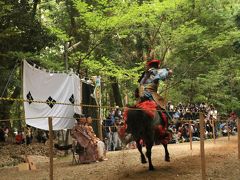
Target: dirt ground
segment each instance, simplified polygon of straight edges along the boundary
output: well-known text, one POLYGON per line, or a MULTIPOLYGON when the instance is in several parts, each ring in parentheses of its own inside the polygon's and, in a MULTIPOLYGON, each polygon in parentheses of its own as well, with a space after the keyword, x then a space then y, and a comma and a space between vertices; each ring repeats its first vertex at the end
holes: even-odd
MULTIPOLYGON (((107 161, 89 164, 75 165, 71 164, 72 157, 70 156, 54 160, 54 179, 60 180, 65 179, 95 180, 96 179, 103 180, 107 179, 111 180, 120 179, 144 179, 151 180, 149 179, 183 180, 187 179, 192 180, 197 180, 201 179, 200 158, 200 146, 199 142, 194 142, 192 152, 190 149, 189 143, 175 144, 169 144, 169 150, 171 158, 171 162, 164 162, 164 150, 162 146, 154 146, 152 153, 153 164, 156 170, 154 171, 148 171, 148 164, 140 164, 140 156, 136 149, 113 152, 109 152, 107 161)), ((237 136, 232 136, 229 142, 227 138, 220 138, 216 140, 216 144, 214 144, 212 140, 205 140, 206 166, 207 179, 216 180, 240 180, 240 160, 238 160, 237 147, 237 136)), ((11 179, 20 179, 18 180, 27 179, 49 179, 49 171, 48 162, 41 161, 43 162, 38 162, 36 171, 18 171, 16 167, 8 167, 0 168, 0 179, 6 180, 11 179)))

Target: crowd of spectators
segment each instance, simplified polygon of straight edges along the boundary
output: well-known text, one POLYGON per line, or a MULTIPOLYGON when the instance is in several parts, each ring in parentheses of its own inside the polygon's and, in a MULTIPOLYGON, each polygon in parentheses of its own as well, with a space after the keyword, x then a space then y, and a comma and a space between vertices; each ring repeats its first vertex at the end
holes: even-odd
POLYGON ((118 106, 115 107, 111 112, 110 111, 107 117, 103 122, 103 134, 107 150, 110 151, 114 151, 122 149, 122 144, 117 131, 119 125, 120 126, 121 126, 123 122, 122 112, 118 106))
POLYGON ((4 125, 3 124, 0 128, 0 142, 13 142, 20 145, 20 144, 24 144, 28 145, 32 143, 33 141, 35 142, 44 143, 46 142, 48 138, 48 134, 47 131, 41 130, 27 125, 26 127, 23 127, 17 130, 16 128, 9 129, 9 128, 4 125))
POLYGON ((167 105, 167 110, 172 118, 178 119, 193 120, 197 120, 199 117, 199 112, 203 112, 203 113, 207 114, 211 111, 212 114, 217 114, 216 110, 213 105, 210 105, 210 106, 203 102, 199 104, 195 104, 191 103, 187 104, 179 103, 179 104, 175 106, 169 101, 167 105))
POLYGON ((228 133, 234 135, 237 131, 237 117, 236 113, 231 113, 228 118, 223 118, 218 116, 218 112, 214 105, 209 105, 205 103, 195 104, 189 104, 185 105, 181 103, 174 107, 174 105, 170 102, 168 102, 167 109, 172 120, 169 128, 173 133, 173 138, 172 143, 187 142, 190 140, 190 131, 192 134, 192 140, 200 140, 200 133, 199 116, 199 112, 202 112, 204 117, 205 123, 205 138, 209 139, 215 137, 216 138, 220 136, 227 136, 228 133))
POLYGON ((0 127, 0 142, 5 142, 7 139, 9 135, 9 128, 7 126, 3 125, 1 126, 0 127))
MULTIPOLYGON (((190 131, 191 135, 193 141, 197 141, 200 140, 200 131, 199 116, 199 112, 202 112, 204 117, 205 123, 205 138, 208 139, 215 137, 216 138, 220 136, 227 136, 228 134, 232 135, 236 134, 237 130, 237 117, 236 113, 232 113, 227 117, 219 117, 217 109, 213 105, 209 105, 203 102, 198 104, 186 104, 180 103, 175 106, 170 102, 168 102, 167 107, 167 112, 170 119, 169 123, 169 129, 173 134, 173 138, 170 143, 174 143, 189 142, 190 140, 190 131)), ((123 121, 122 113, 118 106, 111 111, 103 122, 103 130, 105 141, 106 147, 108 151, 113 151, 118 150, 122 148, 122 144, 117 132, 117 127, 122 125, 123 121)))
POLYGON ((36 142, 40 143, 44 143, 46 142, 48 138, 48 134, 47 131, 42 130, 38 129, 32 127, 28 125, 21 130, 19 130, 14 132, 15 138, 15 143, 21 145, 19 144, 24 144, 28 145, 32 143, 33 141, 36 142))
MULTIPOLYGON (((218 112, 214 105, 209 105, 206 103, 192 104, 188 104, 178 103, 175 107, 171 102, 167 102, 167 113, 169 117, 169 130, 172 131, 173 137, 170 143, 177 143, 186 142, 190 141, 190 132, 193 141, 197 141, 200 140, 199 112, 203 112, 205 123, 205 138, 207 139, 215 137, 233 135, 237 134, 237 114, 233 112, 228 115, 230 116, 223 118, 218 116, 218 112)), ((121 150, 123 146, 118 134, 118 128, 123 125, 124 121, 123 118, 122 109, 117 106, 111 110, 106 118, 103 122, 103 133, 105 148, 108 151, 112 151, 121 150)), ((29 145, 33 141, 41 143, 45 143, 48 138, 48 132, 27 126, 21 131, 15 131, 15 143, 20 144, 25 144, 29 145)), ((9 135, 9 129, 5 126, 0 126, 0 142, 5 142, 9 135)), ((133 141, 128 148, 135 148, 136 146, 133 141)), ((95 143, 100 140, 96 139, 95 143)))

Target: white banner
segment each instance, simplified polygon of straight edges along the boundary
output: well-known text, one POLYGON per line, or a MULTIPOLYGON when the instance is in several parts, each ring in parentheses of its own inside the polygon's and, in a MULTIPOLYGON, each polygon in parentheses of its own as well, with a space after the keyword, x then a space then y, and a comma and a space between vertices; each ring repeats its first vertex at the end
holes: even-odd
POLYGON ((45 101, 48 103, 25 102, 24 105, 26 123, 31 126, 41 129, 48 130, 48 117, 53 117, 53 130, 69 129, 73 127, 75 122, 73 116, 75 112, 80 114, 81 110, 80 106, 56 104, 53 102, 61 103, 80 104, 81 100, 81 85, 80 80, 78 76, 74 74, 56 73, 51 73, 43 71, 32 66, 25 61, 24 62, 23 85, 23 98, 26 99, 36 101, 45 101))

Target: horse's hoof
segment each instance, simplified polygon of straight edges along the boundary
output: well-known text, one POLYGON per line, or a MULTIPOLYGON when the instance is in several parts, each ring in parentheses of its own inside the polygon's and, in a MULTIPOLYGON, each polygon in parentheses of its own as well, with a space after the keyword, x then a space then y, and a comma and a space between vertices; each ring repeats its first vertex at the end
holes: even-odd
POLYGON ((165 160, 166 162, 170 162, 170 157, 166 157, 165 160))
POLYGON ((141 155, 141 163, 143 164, 147 163, 146 159, 144 155, 141 155))
POLYGON ((150 166, 149 169, 149 171, 154 171, 156 169, 152 166, 150 166))

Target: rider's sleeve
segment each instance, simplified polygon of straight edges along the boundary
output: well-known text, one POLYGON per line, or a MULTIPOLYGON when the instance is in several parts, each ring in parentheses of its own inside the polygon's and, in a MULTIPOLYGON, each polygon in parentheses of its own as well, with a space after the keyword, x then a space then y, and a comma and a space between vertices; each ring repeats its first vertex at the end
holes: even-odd
POLYGON ((154 80, 165 80, 167 78, 168 74, 168 70, 164 68, 165 69, 160 69, 158 70, 156 76, 155 74, 154 80))

